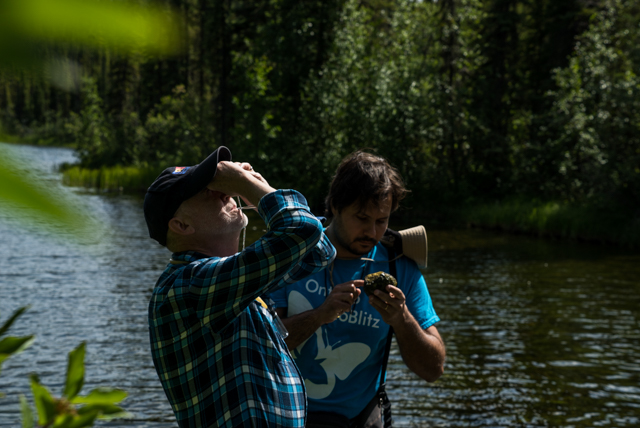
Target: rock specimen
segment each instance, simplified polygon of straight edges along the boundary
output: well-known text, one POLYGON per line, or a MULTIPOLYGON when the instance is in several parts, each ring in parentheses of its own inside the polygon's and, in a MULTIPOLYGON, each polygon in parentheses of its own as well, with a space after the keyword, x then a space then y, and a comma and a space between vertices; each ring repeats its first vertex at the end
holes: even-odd
POLYGON ((365 283, 363 289, 367 295, 371 295, 377 289, 387 293, 386 286, 389 285, 397 286, 397 282, 395 278, 391 275, 387 273, 381 271, 374 273, 370 274, 365 277, 365 283))

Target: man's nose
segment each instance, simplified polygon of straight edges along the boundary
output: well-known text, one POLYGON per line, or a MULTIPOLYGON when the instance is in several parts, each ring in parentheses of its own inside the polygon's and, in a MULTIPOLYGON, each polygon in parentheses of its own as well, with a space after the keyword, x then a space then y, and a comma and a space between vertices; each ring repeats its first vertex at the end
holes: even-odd
POLYGON ((364 235, 371 238, 375 237, 376 233, 376 230, 375 223, 371 222, 366 225, 365 231, 364 235))

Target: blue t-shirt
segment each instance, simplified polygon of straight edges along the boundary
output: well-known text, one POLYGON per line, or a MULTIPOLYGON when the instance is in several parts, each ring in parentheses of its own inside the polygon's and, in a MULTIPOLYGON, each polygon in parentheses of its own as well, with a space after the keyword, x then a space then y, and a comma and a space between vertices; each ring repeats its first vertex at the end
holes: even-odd
MULTIPOLYGON (((309 411, 327 411, 340 413, 349 418, 357 416, 371 400, 381 384, 382 364, 389 327, 375 308, 369 304, 368 296, 362 291, 353 311, 345 313, 332 323, 322 326, 308 339, 291 352, 304 378, 307 391, 309 411)), ((388 251, 379 243, 371 252, 363 257, 375 260, 335 260, 332 273, 330 267, 303 280, 280 289, 270 294, 277 307, 287 307, 287 316, 298 314, 320 306, 332 288, 332 284, 337 285, 352 280, 363 279, 367 274, 382 271, 389 273, 388 251)), ((434 310, 425 280, 414 261, 402 256, 396 263, 398 285, 406 296, 406 305, 423 330, 440 321, 434 310)))

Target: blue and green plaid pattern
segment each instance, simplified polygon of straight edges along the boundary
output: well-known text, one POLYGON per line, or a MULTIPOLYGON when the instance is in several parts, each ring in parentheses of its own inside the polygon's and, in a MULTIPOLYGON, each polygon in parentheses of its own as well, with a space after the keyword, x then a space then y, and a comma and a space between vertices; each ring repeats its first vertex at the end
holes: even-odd
POLYGON ((294 190, 279 190, 262 198, 258 209, 268 228, 267 233, 251 246, 231 257, 217 258, 194 252, 174 253, 172 259, 188 263, 168 265, 155 286, 149 307, 150 339, 154 364, 180 427, 304 427, 306 415, 306 394, 303 380, 282 338, 272 325, 272 315, 254 299, 287 283, 293 283, 328 266, 335 256, 335 250, 323 231, 321 223, 310 213, 305 198, 294 190))

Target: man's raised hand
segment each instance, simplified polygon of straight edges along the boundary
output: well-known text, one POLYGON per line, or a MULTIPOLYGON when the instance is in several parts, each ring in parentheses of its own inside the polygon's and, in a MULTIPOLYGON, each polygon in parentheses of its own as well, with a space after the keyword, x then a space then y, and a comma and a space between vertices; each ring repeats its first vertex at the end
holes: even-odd
POLYGON ((221 192, 230 196, 239 196, 243 198, 247 204, 257 205, 262 197, 266 194, 275 191, 261 175, 253 170, 250 164, 244 163, 222 161, 218 163, 216 174, 207 187, 212 190, 221 192))

